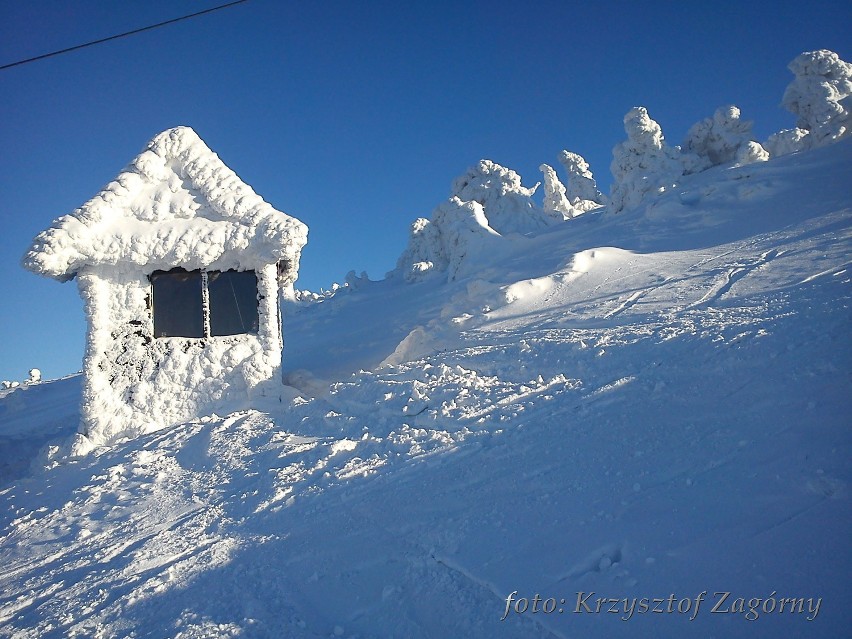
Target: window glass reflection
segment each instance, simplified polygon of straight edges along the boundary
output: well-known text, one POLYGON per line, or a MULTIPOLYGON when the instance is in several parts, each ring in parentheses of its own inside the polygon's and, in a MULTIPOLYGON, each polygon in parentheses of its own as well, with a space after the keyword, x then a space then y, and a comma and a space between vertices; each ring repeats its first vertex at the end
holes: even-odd
POLYGON ((210 315, 211 335, 216 336, 233 335, 258 332, 259 326, 258 297, 257 279, 254 271, 208 272, 208 288, 210 304, 210 315))

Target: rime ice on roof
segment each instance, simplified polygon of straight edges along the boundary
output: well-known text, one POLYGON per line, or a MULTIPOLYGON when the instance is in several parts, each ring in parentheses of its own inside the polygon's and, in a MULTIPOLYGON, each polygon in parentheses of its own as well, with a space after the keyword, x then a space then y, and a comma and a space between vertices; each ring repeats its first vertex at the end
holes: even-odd
POLYGON ((282 344, 279 305, 279 285, 289 290, 297 276, 300 252, 307 239, 307 226, 272 207, 236 176, 189 127, 178 127, 159 134, 114 180, 88 202, 38 235, 22 261, 30 271, 64 281, 76 277, 88 320, 81 431, 77 452, 148 432, 203 414, 226 401, 248 401, 252 396, 278 393, 282 344))
POLYGON ((293 275, 297 272, 300 249, 306 243, 307 227, 299 221, 276 210, 259 196, 219 159, 190 127, 177 127, 161 133, 119 175, 94 197, 72 213, 61 217, 48 229, 38 235, 22 263, 28 270, 64 281, 71 278, 83 268, 95 266, 132 265, 153 269, 170 268, 178 264, 188 269, 203 268, 217 269, 242 268, 286 260, 293 275))

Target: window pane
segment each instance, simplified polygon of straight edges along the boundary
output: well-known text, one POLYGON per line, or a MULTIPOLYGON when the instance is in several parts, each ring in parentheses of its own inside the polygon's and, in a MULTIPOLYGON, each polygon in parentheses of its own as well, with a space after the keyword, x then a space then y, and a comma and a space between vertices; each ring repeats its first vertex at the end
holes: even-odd
POLYGON ((257 279, 254 271, 230 271, 221 272, 208 272, 208 285, 210 308, 211 335, 218 336, 251 333, 257 333, 259 328, 258 296, 257 279))
POLYGON ((155 337, 203 337, 203 318, 201 284, 201 271, 189 271, 177 268, 169 271, 156 271, 149 276, 152 284, 152 300, 155 337))

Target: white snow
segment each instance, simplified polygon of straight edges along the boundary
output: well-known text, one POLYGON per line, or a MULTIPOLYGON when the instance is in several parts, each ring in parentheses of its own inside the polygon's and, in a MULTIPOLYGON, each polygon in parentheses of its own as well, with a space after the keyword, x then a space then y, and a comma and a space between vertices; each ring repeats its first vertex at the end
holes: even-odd
POLYGON ((435 209, 431 221, 420 217, 412 224, 408 247, 398 259, 396 273, 402 273, 407 281, 415 281, 426 275, 437 272, 446 272, 450 281, 464 273, 466 267, 476 268, 478 256, 493 249, 501 237, 489 224, 482 205, 474 201, 463 201, 454 195, 435 209))
POLYGON ((850 133, 849 126, 850 111, 848 98, 852 92, 852 64, 841 60, 836 53, 825 49, 803 53, 790 62, 789 68, 795 77, 784 93, 783 106, 798 117, 797 127, 809 131, 811 138, 811 146, 820 146, 841 139, 850 133))
MULTIPOLYGON (((428 220, 417 220, 395 276, 376 282, 350 275, 345 286, 317 295, 299 293, 285 305, 284 396, 254 398, 250 408, 229 400, 200 416, 75 459, 62 454, 79 420, 80 376, 0 389, 0 636, 21 639, 73 637, 469 637, 841 637, 852 627, 850 404, 852 272, 852 142, 848 141, 739 166, 739 160, 684 175, 646 189, 638 179, 642 166, 626 161, 619 215, 597 208, 564 222, 516 227, 516 219, 491 220, 493 210, 544 217, 508 170, 481 163, 428 220), (674 609, 657 614, 634 604, 672 598, 674 609), (595 613, 595 599, 613 599, 595 613)), ((646 177, 667 175, 675 156, 647 115, 638 110, 621 150, 657 159, 646 177)))
POLYGON ((763 143, 763 147, 774 157, 785 155, 807 149, 810 142, 809 131, 797 127, 792 129, 786 129, 773 134, 763 143))
POLYGON ((742 167, 718 167, 684 178, 678 187, 617 216, 592 212, 528 238, 498 240, 456 279, 366 281, 310 303, 288 305, 286 376, 293 385, 283 404, 259 399, 250 411, 230 408, 76 459, 62 458, 55 446, 35 457, 44 441, 66 441, 75 427, 79 377, 0 391, 0 456, 4 480, 0 534, 0 636, 345 637, 843 636, 850 625, 849 399, 852 194, 847 181, 852 145, 846 143, 742 167), (709 593, 697 615, 574 613, 579 592, 614 598, 694 598, 709 593), (742 613, 710 614, 715 591, 731 591, 731 598, 821 598, 818 613, 742 613), (516 597, 566 599, 562 612, 504 613, 512 592, 516 597))
POLYGON ((456 178, 452 183, 451 196, 463 202, 475 202, 482 206, 487 225, 497 233, 503 235, 513 233, 525 233, 538 230, 555 222, 562 217, 555 218, 539 209, 531 199, 539 184, 529 188, 522 186, 520 176, 514 171, 489 160, 481 160, 476 166, 469 168, 466 173, 456 178))
POLYGON ((550 166, 546 164, 542 164, 538 169, 543 173, 544 183, 545 197, 543 205, 543 210, 547 213, 553 214, 563 219, 573 217, 573 209, 570 202, 566 196, 566 189, 559 179, 555 170, 550 166))
POLYGON ((531 188, 523 187, 518 174, 489 160, 483 160, 453 181, 450 197, 433 211, 431 219, 418 218, 412 224, 407 248, 398 259, 396 269, 389 276, 401 276, 408 281, 418 281, 429 275, 443 273, 451 282, 477 268, 481 256, 496 251, 501 244, 508 244, 523 234, 530 234, 563 221, 565 213, 552 207, 564 205, 557 204, 559 183, 554 173, 546 177, 549 198, 542 209, 533 202, 532 197, 539 184, 531 188))

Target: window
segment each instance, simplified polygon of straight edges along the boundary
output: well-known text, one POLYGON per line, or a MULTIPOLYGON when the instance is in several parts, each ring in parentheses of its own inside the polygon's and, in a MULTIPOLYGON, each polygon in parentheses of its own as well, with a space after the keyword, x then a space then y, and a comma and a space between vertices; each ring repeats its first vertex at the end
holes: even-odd
POLYGON ((176 268, 169 271, 156 271, 151 274, 154 337, 205 337, 257 333, 259 328, 258 291, 255 271, 187 271, 181 268, 176 268))
POLYGON ((257 333, 259 326, 257 280, 254 271, 232 271, 212 272, 208 273, 208 288, 209 294, 211 335, 218 336, 252 333, 257 333))
POLYGON ((151 276, 153 299, 154 337, 204 337, 203 299, 201 271, 188 271, 178 268, 167 271, 155 271, 151 276))

